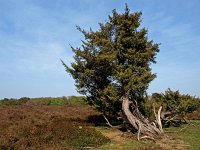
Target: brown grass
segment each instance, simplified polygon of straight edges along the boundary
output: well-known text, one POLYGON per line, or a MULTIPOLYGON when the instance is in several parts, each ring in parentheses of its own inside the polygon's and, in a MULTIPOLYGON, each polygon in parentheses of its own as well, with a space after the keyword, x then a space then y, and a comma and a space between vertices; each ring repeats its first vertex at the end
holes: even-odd
MULTIPOLYGON (((132 141, 133 137, 129 138, 123 137, 121 131, 114 131, 110 129, 106 129, 104 134, 104 129, 98 128, 94 129, 94 125, 102 124, 104 121, 99 113, 95 111, 91 107, 87 105, 77 104, 69 105, 57 106, 34 105, 12 106, 0 106, 0 150, 15 149, 27 149, 32 150, 38 149, 55 150, 59 149, 69 150, 84 149, 84 147, 93 147, 93 149, 109 141, 108 138, 111 140, 111 144, 113 143, 118 144, 119 147, 129 147, 129 149, 142 150, 157 150, 170 149, 174 146, 178 149, 183 149, 186 145, 180 141, 176 141, 169 139, 162 142, 157 145, 150 144, 149 148, 148 143, 143 145, 143 144, 133 140, 132 141), (107 138, 103 137, 106 136, 107 138)), ((197 113, 191 114, 190 118, 199 116, 199 111, 195 112, 197 113)))
POLYGON ((186 115, 186 118, 189 120, 200 120, 200 107, 199 109, 193 112, 186 115))
MULTIPOLYGON (((89 105, 78 105, 55 106, 0 106, 0 149, 67 149, 72 150, 80 146, 78 142, 73 145, 69 144, 74 142, 72 138, 76 138, 76 135, 80 135, 81 138, 81 134, 87 135, 94 139, 88 139, 93 141, 96 140, 95 138, 99 136, 98 140, 102 138, 100 134, 90 127, 88 125, 87 120, 88 116, 93 115, 99 114, 93 110, 89 105)), ((87 145, 87 144, 81 142, 82 146, 87 145)), ((83 141, 79 139, 77 140, 83 141)))

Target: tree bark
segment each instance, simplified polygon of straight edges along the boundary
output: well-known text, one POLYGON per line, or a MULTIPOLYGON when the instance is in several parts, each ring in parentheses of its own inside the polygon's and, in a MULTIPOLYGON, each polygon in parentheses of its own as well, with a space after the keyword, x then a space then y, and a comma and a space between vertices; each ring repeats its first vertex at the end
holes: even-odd
MULTIPOLYGON (((162 107, 159 108, 158 114, 155 113, 156 120, 154 122, 150 123, 148 119, 143 116, 139 111, 136 105, 135 104, 135 108, 134 112, 131 112, 130 108, 130 104, 134 104, 126 97, 123 97, 122 108, 123 112, 125 115, 130 124, 140 133, 144 135, 144 137, 148 138, 155 139, 162 137, 164 134, 162 127, 161 121, 160 119, 160 115, 162 107)), ((140 139, 138 133, 138 140, 140 139)))

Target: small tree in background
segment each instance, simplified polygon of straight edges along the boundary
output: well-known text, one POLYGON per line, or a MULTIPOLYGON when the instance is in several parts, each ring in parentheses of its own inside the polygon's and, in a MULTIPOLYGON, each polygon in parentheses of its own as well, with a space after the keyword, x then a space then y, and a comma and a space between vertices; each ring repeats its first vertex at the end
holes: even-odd
POLYGON ((123 14, 119 14, 114 10, 106 23, 99 23, 100 28, 97 32, 90 29, 90 31, 86 31, 77 26, 77 29, 84 35, 85 39, 82 43, 81 47, 76 47, 78 48, 71 47, 75 54, 74 58, 75 62, 71 63, 71 67, 66 66, 63 61, 63 65, 66 67, 66 71, 74 78, 78 92, 87 96, 87 102, 95 106, 97 109, 105 114, 111 114, 117 116, 115 117, 121 116, 131 124, 131 126, 147 137, 159 137, 163 135, 162 126, 160 122, 159 115, 161 111, 161 107, 156 115, 157 120, 151 124, 140 112, 140 106, 144 99, 145 94, 150 82, 157 76, 151 72, 150 63, 156 63, 155 58, 156 55, 159 51, 159 45, 148 39, 147 33, 147 29, 143 28, 140 28, 141 18, 142 12, 131 13, 127 5, 123 14))
POLYGON ((163 121, 164 126, 167 126, 171 124, 173 125, 177 125, 180 124, 181 121, 186 121, 185 117, 187 113, 190 113, 198 109, 200 105, 200 99, 198 98, 193 97, 189 95, 180 94, 180 92, 178 91, 173 91, 170 89, 168 89, 164 92, 166 93, 153 93, 150 101, 148 102, 152 104, 152 103, 156 104, 160 106, 161 104, 163 107, 163 111, 161 115, 162 123, 163 121))

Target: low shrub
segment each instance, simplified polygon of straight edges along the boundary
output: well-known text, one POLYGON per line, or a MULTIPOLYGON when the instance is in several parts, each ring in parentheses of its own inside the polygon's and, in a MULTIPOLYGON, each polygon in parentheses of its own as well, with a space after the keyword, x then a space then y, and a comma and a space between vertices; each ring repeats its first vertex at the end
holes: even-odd
POLYGON ((83 96, 70 96, 66 98, 68 99, 67 100, 68 104, 86 104, 85 97, 83 96))
POLYGON ((71 133, 67 135, 66 138, 65 142, 69 145, 78 149, 85 149, 87 147, 92 147, 94 148, 104 144, 110 141, 109 140, 109 139, 105 137, 99 132, 98 132, 93 128, 85 126, 76 126, 72 127, 69 127, 67 131, 71 133))
POLYGON ((28 105, 24 106, 0 106, 0 149, 10 150, 13 149, 17 150, 18 149, 44 149, 49 150, 60 149, 71 150, 82 149, 85 147, 97 147, 109 141, 106 137, 103 136, 100 132, 96 131, 92 125, 87 122, 88 115, 97 115, 98 113, 93 110, 90 106, 86 105, 74 104, 75 105, 53 106, 28 105))
POLYGON ((52 98, 50 99, 49 100, 48 106, 49 105, 66 105, 67 103, 67 101, 65 99, 61 98, 52 98))
POLYGON ((49 105, 49 102, 51 98, 49 97, 42 97, 40 98, 31 98, 31 100, 27 102, 27 105, 49 105))
POLYGON ((6 105, 4 106, 15 105, 26 105, 26 103, 31 99, 27 97, 23 97, 19 99, 9 98, 11 99, 5 98, 2 100, 0 100, 0 105, 6 105))
POLYGON ((9 98, 11 99, 5 98, 1 100, 0 99, 0 103, 1 107, 3 105, 7 106, 11 105, 9 106, 16 105, 59 105, 76 104, 85 104, 85 99, 84 101, 85 97, 83 96, 67 96, 69 97, 64 96, 62 97, 58 97, 52 98, 54 97, 49 97, 33 98, 23 97, 19 99, 9 98))
POLYGON ((153 119, 154 119, 153 105, 157 111, 161 105, 162 107, 162 112, 161 116, 162 122, 164 126, 175 125, 180 125, 182 122, 183 120, 185 123, 185 119, 188 114, 193 114, 193 116, 198 114, 193 113, 191 112, 195 112, 200 106, 200 99, 189 95, 182 94, 181 95, 179 91, 173 91, 169 89, 163 93, 153 93, 152 96, 145 100, 143 104, 142 105, 142 110, 143 110, 145 115, 153 119))

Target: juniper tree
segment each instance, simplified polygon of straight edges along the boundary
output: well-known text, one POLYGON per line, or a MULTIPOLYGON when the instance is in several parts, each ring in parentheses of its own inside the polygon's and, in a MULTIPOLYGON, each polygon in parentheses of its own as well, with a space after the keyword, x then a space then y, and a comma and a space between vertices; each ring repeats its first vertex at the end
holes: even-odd
POLYGON ((87 31, 78 27, 77 28, 84 36, 85 40, 82 41, 82 45, 79 47, 71 47, 74 54, 74 61, 71 65, 71 67, 67 66, 63 63, 66 68, 66 71, 74 78, 77 89, 81 94, 86 95, 88 103, 93 105, 100 111, 106 114, 110 114, 124 116, 123 113, 132 125, 132 126, 144 134, 152 137, 155 135, 160 135, 162 131, 159 129, 159 125, 151 126, 149 122, 145 122, 143 116, 139 111, 140 105, 144 98, 145 93, 150 82, 157 76, 151 72, 150 63, 156 63, 155 59, 156 55, 159 51, 159 45, 148 39, 147 32, 148 34, 147 28, 140 28, 142 12, 131 13, 127 5, 124 13, 120 14, 115 10, 112 11, 112 15, 108 16, 108 21, 104 23, 99 23, 99 30, 95 31, 91 29, 87 31), (130 115, 132 115, 132 122, 130 116, 130 115))
POLYGON ((175 126, 180 125, 181 121, 186 121, 186 119, 185 118, 188 113, 191 113, 195 111, 199 108, 200 104, 200 99, 189 95, 182 94, 181 95, 179 91, 173 91, 169 88, 163 93, 153 93, 151 99, 148 103, 154 103, 158 105, 162 105, 163 107, 163 111, 161 115, 162 117, 162 121, 164 125, 164 126, 175 125, 175 126))

